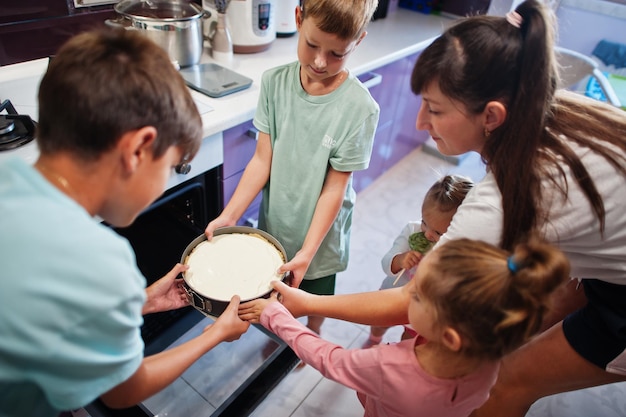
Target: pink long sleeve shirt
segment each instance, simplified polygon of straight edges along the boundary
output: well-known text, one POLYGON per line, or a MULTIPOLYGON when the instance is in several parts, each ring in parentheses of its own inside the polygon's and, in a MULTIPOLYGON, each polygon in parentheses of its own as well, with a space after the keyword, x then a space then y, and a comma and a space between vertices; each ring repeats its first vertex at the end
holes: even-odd
POLYGON ((465 417, 487 400, 490 389, 495 382, 499 365, 495 363, 484 366, 472 374, 453 379, 444 379, 435 377, 425 372, 420 365, 414 353, 414 345, 424 339, 419 337, 393 344, 383 345, 368 349, 346 349, 322 339, 294 318, 282 304, 275 302, 266 307, 260 318, 261 324, 284 340, 304 362, 319 370, 324 376, 357 391, 358 397, 365 409, 364 417, 396 417, 417 416, 450 417, 465 417))

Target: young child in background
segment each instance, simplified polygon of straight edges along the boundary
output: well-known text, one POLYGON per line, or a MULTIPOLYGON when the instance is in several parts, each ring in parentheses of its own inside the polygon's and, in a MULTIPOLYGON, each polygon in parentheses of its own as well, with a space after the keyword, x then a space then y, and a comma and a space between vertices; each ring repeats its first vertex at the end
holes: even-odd
MULTIPOLYGON (((210 240, 216 228, 235 224, 258 193, 263 192, 259 218, 259 228, 275 236, 286 250, 288 261, 278 272, 293 271, 292 285, 315 294, 329 295, 334 293, 336 273, 347 269, 351 220, 355 197, 352 185, 352 172, 368 168, 380 108, 360 81, 345 68, 347 60, 366 35, 365 29, 377 6, 377 0, 303 0, 302 5, 294 10, 298 32, 298 61, 266 71, 262 78, 260 97, 253 123, 259 131, 257 147, 232 198, 219 216, 208 224, 205 233, 210 240)), ((319 334, 323 317, 308 317, 308 327, 319 334)))
MULTIPOLYGON (((415 273, 416 267, 424 255, 439 239, 441 235, 445 233, 456 211, 474 184, 471 179, 458 175, 446 175, 433 184, 426 194, 421 208, 422 220, 408 222, 396 238, 391 248, 383 257, 381 263, 383 270, 387 275, 381 285, 380 289, 384 289, 404 286, 409 282, 415 273)), ((364 343, 363 348, 371 347, 380 343, 388 327, 372 326, 368 340, 364 343)), ((414 337, 415 333, 409 326, 405 326, 402 336, 402 340, 414 337)))
MULTIPOLYGON (((419 335, 412 339, 371 349, 346 349, 324 340, 297 321, 275 296, 247 303, 239 308, 240 318, 260 323, 286 341, 302 360, 316 368, 326 377, 356 390, 367 416, 418 416, 465 417, 486 401, 497 376, 500 358, 520 346, 539 330, 551 293, 569 278, 569 262, 561 251, 543 241, 533 240, 516 246, 513 254, 481 241, 458 239, 441 244, 422 259, 414 277, 403 289, 409 293, 408 318, 419 335)), ((280 292, 287 288, 281 283, 273 283, 280 292)))
POLYGON ((0 263, 3 267, 0 282, 0 304, 5 312, 0 319, 0 415, 4 417, 57 417, 61 411, 82 408, 99 397, 108 407, 125 408, 147 399, 174 381, 196 360, 222 341, 236 340, 250 325, 237 316, 239 299, 236 295, 226 312, 195 339, 146 358, 140 331, 143 314, 174 309, 189 305, 178 274, 186 269, 181 263, 147 289, 129 242, 101 222, 100 218, 113 226, 126 227, 163 192, 175 166, 193 159, 202 141, 202 120, 186 85, 163 49, 136 31, 83 32, 63 45, 50 63, 39 86, 37 140, 40 155, 33 167, 17 156, 0 162, 0 263))

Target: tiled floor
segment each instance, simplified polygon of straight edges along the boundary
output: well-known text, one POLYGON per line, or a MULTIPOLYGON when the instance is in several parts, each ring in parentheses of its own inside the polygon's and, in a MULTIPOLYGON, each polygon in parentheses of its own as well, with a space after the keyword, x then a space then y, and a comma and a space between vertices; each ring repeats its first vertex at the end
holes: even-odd
MULTIPOLYGON (((467 155, 459 165, 452 165, 417 148, 358 195, 353 222, 350 259, 348 270, 338 275, 337 294, 377 290, 384 276, 379 261, 407 221, 421 218, 420 207, 425 192, 436 179, 448 173, 463 174, 478 182, 484 174, 484 168, 477 154, 467 155)), ((290 373, 268 396, 251 415, 255 417, 363 417, 363 409, 356 397, 355 392, 323 377, 309 365, 290 373)), ((546 398, 535 404, 527 417, 626 417, 626 382, 546 398)), ((331 319, 327 319, 322 328, 322 337, 345 347, 359 347, 367 339, 369 327, 331 319)), ((385 341, 398 341, 402 328, 392 328, 385 335, 385 341)))

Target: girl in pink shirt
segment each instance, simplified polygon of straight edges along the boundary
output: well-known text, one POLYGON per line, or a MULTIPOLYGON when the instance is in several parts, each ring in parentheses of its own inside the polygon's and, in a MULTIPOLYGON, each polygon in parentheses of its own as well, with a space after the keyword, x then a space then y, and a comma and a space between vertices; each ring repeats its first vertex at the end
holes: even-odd
MULTIPOLYGON (((261 324, 287 342, 301 360, 319 370, 325 377, 356 390, 367 417, 386 416, 420 416, 457 417, 466 416, 486 401, 497 376, 500 358, 518 347, 538 331, 547 306, 550 293, 569 277, 569 264, 565 256, 555 247, 534 239, 517 246, 512 254, 484 242, 461 239, 446 242, 425 256, 411 281, 405 287, 411 299, 408 309, 409 322, 418 333, 416 338, 368 349, 346 349, 322 339, 295 319, 278 300, 280 296, 256 300, 240 306, 240 318, 261 324)), ((279 291, 298 291, 276 281, 275 288, 279 291)))

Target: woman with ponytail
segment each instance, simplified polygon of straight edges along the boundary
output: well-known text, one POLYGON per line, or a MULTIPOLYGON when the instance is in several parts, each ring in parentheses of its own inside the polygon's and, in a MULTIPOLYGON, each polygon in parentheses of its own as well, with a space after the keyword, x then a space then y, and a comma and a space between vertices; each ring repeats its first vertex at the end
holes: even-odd
MULTIPOLYGON (((527 0, 505 17, 477 16, 462 19, 448 29, 419 56, 412 74, 411 89, 423 99, 415 127, 428 131, 442 154, 456 155, 471 151, 478 152, 487 166, 487 176, 469 192, 434 251, 452 239, 467 238, 485 241, 510 250, 534 232, 557 247, 570 259, 572 280, 558 295, 553 312, 544 320, 542 333, 504 359, 496 384, 487 403, 475 412, 475 416, 523 417, 535 400, 548 395, 626 380, 626 189, 626 112, 575 93, 557 89, 559 74, 554 52, 554 18, 544 2, 527 0)), ((332 297, 310 298, 280 286, 283 302, 294 315, 315 314, 378 326, 406 323, 405 309, 410 299, 406 290, 389 290, 332 297)))

